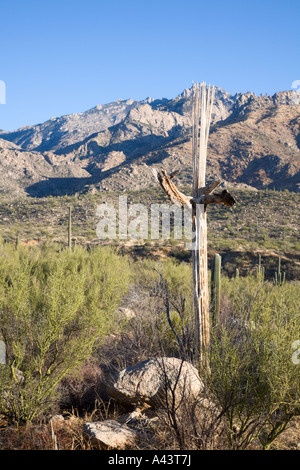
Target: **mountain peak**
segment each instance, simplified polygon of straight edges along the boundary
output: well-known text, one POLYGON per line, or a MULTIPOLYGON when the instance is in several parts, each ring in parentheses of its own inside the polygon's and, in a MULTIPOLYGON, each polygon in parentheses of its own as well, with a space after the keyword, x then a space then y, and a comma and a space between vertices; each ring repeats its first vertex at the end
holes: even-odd
MULTIPOLYGON (((32 195, 60 194, 64 191, 82 191, 86 187, 108 188, 122 190, 134 187, 146 187, 154 183, 148 168, 154 165, 161 165, 168 171, 182 169, 179 181, 184 184, 190 182, 192 87, 184 90, 174 99, 155 99, 148 97, 138 102, 131 98, 98 105, 84 112, 55 117, 35 126, 25 126, 13 132, 0 131, 0 164, 3 168, 3 175, 13 175, 14 185, 6 176, 2 178, 2 193, 6 188, 13 194, 15 184, 16 191, 26 191, 32 195)), ((280 91, 271 96, 266 94, 258 96, 252 92, 231 94, 215 86, 215 99, 212 111, 212 123, 209 143, 207 169, 208 178, 219 178, 235 184, 247 185, 254 188, 275 187, 297 191, 299 178, 300 125, 300 106, 295 103, 296 91, 280 91)))

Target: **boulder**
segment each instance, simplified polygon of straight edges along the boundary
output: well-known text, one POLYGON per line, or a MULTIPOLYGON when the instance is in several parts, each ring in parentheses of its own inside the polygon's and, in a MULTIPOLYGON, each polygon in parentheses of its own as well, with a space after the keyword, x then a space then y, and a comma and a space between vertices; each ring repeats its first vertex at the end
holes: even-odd
POLYGON ((161 357, 148 359, 133 366, 128 367, 121 371, 113 381, 107 385, 107 392, 110 397, 119 402, 130 405, 147 404, 153 407, 158 407, 164 403, 168 399, 171 406, 174 398, 176 406, 183 401, 198 397, 204 387, 203 383, 199 377, 197 369, 189 363, 176 358, 161 357))
POLYGON ((135 445, 139 438, 139 433, 125 424, 118 422, 114 420, 105 420, 107 421, 89 422, 85 423, 83 427, 84 434, 85 434, 90 438, 92 446, 102 449, 108 449, 108 448, 121 450, 129 448, 135 445))
POLYGON ((53 428, 55 430, 63 428, 65 425, 66 421, 63 415, 59 414, 52 416, 50 420, 51 428, 53 428))

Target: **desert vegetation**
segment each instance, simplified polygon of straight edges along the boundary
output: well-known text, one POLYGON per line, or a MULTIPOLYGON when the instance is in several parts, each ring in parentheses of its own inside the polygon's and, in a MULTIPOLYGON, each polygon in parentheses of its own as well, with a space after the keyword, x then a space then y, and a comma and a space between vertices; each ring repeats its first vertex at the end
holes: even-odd
POLYGON ((83 435, 84 422, 120 418, 129 408, 107 395, 106 384, 116 372, 152 357, 174 357, 195 365, 203 383, 203 391, 193 400, 182 398, 180 405, 174 400, 174 385, 169 384, 171 393, 162 398, 158 407, 143 407, 144 417, 143 437, 135 447, 139 449, 296 449, 299 442, 300 384, 300 365, 292 357, 292 344, 299 339, 299 281, 289 280, 279 283, 264 276, 260 259, 254 272, 229 276, 222 269, 219 288, 220 305, 211 330, 211 344, 208 352, 210 370, 200 368, 195 356, 192 289, 192 271, 190 262, 170 257, 161 260, 142 258, 133 259, 116 248, 105 246, 83 247, 77 245, 71 250, 50 242, 41 246, 25 246, 0 241, 0 339, 6 343, 6 365, 0 365, 0 427, 0 449, 91 449, 94 445, 83 435), (53 421, 58 413, 63 422, 53 421))
MULTIPOLYGON (((237 202, 231 210, 220 205, 211 205, 208 212, 208 258, 210 268, 214 253, 220 253, 222 257, 222 271, 232 277, 237 267, 242 275, 255 271, 260 253, 265 270, 265 278, 271 280, 277 268, 278 257, 281 256, 282 271, 286 272, 287 280, 300 279, 298 219, 299 194, 286 191, 261 190, 256 192, 234 188, 234 193, 237 202)), ((5 198, 0 200, 0 219, 1 235, 4 242, 23 245, 42 245, 50 242, 60 249, 68 245, 67 232, 69 208, 72 207, 72 243, 84 247, 93 246, 100 243, 95 231, 98 220, 95 216, 97 206, 106 201, 118 209, 118 196, 123 193, 106 191, 93 194, 88 193, 75 196, 36 198, 29 198, 10 201, 5 198)), ((148 239, 131 241, 121 240, 110 240, 109 244, 134 259, 149 258, 157 260, 168 257, 187 262, 191 260, 191 251, 186 249, 182 240, 175 240, 171 231, 170 239, 151 240, 150 235, 148 239)), ((143 203, 148 209, 152 203, 167 203, 165 196, 159 188, 149 188, 143 191, 127 191, 128 204, 143 203)), ((188 195, 190 188, 180 187, 188 195)))

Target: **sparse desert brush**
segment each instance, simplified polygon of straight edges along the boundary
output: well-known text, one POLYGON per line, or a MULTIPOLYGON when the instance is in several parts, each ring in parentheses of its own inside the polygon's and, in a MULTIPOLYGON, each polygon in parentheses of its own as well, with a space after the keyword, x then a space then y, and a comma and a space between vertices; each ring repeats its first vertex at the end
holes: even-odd
POLYGON ((227 446, 232 449, 245 449, 253 444, 264 449, 269 448, 275 440, 288 426, 292 419, 300 414, 300 368, 292 359, 292 345, 299 337, 300 314, 299 309, 300 294, 299 283, 286 283, 280 286, 275 286, 271 283, 258 280, 254 275, 243 278, 233 279, 223 278, 223 294, 227 296, 226 314, 212 330, 209 356, 211 373, 207 375, 207 385, 213 400, 219 407, 227 422, 227 446))
MULTIPOLYGON (((85 408, 87 395, 92 394, 91 408, 95 403, 98 391, 96 381, 102 382, 101 367, 120 369, 144 359, 162 354, 193 360, 193 316, 192 273, 191 264, 170 259, 160 262, 145 260, 133 263, 110 248, 100 247, 88 250, 79 246, 73 252, 47 243, 42 247, 24 247, 0 243, 0 336, 7 344, 7 366, 2 366, 0 412, 20 426, 24 423, 37 423, 39 417, 48 411, 52 414, 58 404, 72 407, 85 408), (133 312, 132 316, 124 317, 117 311, 120 306, 133 312)), ((286 428, 299 411, 299 366, 292 362, 292 343, 299 339, 299 282, 287 282, 278 287, 253 274, 230 279, 223 275, 221 279, 221 309, 219 322, 211 329, 210 374, 200 371, 205 382, 206 397, 213 406, 206 409, 201 396, 195 403, 186 403, 186 409, 161 410, 158 414, 161 419, 157 429, 157 445, 177 449, 229 448, 233 449, 268 448, 286 428)), ((90 449, 89 444, 82 438, 82 416, 64 431, 57 429, 57 438, 63 448, 90 449)), ((93 418, 106 419, 108 415, 107 403, 99 401, 93 418)), ((45 430, 45 443, 41 446, 52 445, 51 432, 45 430)), ((22 445, 7 431, 16 446, 22 445)))
MULTIPOLYGON (((272 282, 264 282, 263 278, 251 275, 231 279, 222 275, 221 315, 219 321, 211 330, 211 342, 209 354, 210 370, 200 369, 200 375, 205 382, 207 399, 212 406, 205 410, 207 427, 203 425, 203 409, 201 403, 186 403, 185 408, 180 410, 171 406, 162 414, 163 420, 160 437, 169 448, 184 449, 225 448, 230 449, 269 448, 289 426, 293 419, 300 414, 300 367, 292 361, 292 344, 299 339, 299 326, 300 322, 299 303, 300 299, 299 282, 287 282, 280 286, 274 286, 272 282)), ((159 300, 164 300, 165 284, 155 284, 155 278, 151 280, 153 299, 144 304, 144 316, 138 318, 140 329, 151 329, 152 344, 156 345, 158 355, 171 354, 185 359, 188 355, 182 354, 181 345, 186 346, 187 330, 179 310, 173 309, 174 305, 183 306, 185 302, 178 304, 180 296, 188 302, 191 292, 184 287, 188 280, 188 272, 169 261, 163 270, 163 278, 170 287, 168 297, 172 327, 166 317, 166 304, 159 300), (150 326, 149 319, 153 320, 150 326)), ((191 322, 190 312, 185 312, 185 319, 191 322)), ((150 284, 147 290, 151 292, 150 284)))

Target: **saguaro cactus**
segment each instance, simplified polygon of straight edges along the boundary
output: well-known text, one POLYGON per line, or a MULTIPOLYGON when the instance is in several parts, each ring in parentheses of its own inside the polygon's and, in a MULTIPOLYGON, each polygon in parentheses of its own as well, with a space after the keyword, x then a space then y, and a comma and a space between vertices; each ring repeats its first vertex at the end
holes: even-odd
POLYGON ((6 345, 4 341, 2 340, 0 340, 0 364, 5 365, 6 363, 6 345))
POLYGON ((281 258, 279 255, 277 266, 277 273, 276 271, 274 277, 273 281, 274 285, 281 286, 285 281, 285 272, 282 273, 281 270, 281 258))
POLYGON ((207 148, 212 109, 214 100, 214 89, 204 83, 194 85, 192 91, 192 164, 193 176, 192 195, 188 196, 178 190, 173 180, 178 173, 176 170, 168 176, 164 169, 159 170, 152 168, 155 177, 172 203, 186 208, 190 213, 192 221, 192 231, 194 238, 192 245, 193 287, 195 323, 195 340, 197 361, 201 364, 209 367, 207 350, 209 350, 210 338, 209 297, 207 267, 207 221, 206 212, 209 204, 223 204, 229 207, 233 206, 236 201, 226 189, 219 193, 214 193, 215 189, 220 185, 222 181, 215 181, 206 186, 205 180, 207 148))
POLYGON ((221 257, 219 254, 215 254, 213 260, 211 275, 211 299, 212 309, 211 313, 212 319, 212 324, 215 325, 218 323, 220 315, 220 306, 221 272, 221 257))
POLYGON ((71 223, 72 225, 71 218, 71 206, 69 206, 69 210, 68 227, 68 247, 71 251, 72 247, 72 234, 71 223))
POLYGON ((258 265, 256 269, 256 274, 258 282, 259 281, 264 281, 264 277, 265 271, 264 267, 262 267, 261 258, 261 254, 259 254, 259 260, 258 265))

